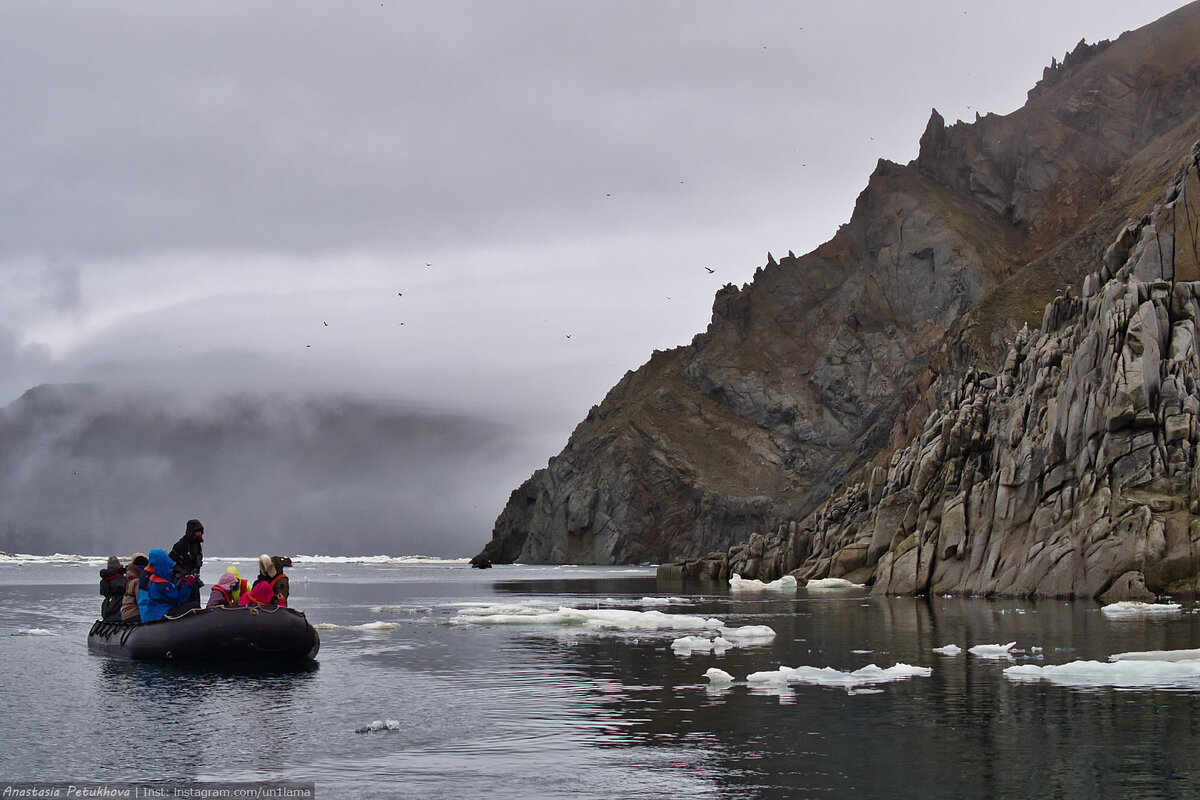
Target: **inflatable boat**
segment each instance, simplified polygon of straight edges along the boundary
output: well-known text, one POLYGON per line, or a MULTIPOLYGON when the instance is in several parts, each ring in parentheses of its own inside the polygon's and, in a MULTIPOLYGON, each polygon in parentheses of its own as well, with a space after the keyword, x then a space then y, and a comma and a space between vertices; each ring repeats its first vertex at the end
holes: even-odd
POLYGON ((193 663, 253 664, 261 662, 311 660, 316 657, 320 645, 318 633, 302 613, 293 609, 270 606, 242 606, 191 610, 179 616, 163 618, 146 623, 95 622, 88 633, 88 649, 112 656, 141 661, 193 663))

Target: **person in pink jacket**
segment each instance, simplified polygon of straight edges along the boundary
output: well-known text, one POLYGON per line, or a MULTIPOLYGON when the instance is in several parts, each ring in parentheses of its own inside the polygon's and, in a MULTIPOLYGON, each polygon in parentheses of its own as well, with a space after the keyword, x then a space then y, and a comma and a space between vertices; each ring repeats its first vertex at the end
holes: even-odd
POLYGON ((277 597, 269 581, 263 581, 255 584, 249 592, 244 592, 239 602, 239 606, 270 605, 276 605, 286 607, 286 600, 277 597))
POLYGON ((230 567, 223 573, 212 589, 206 608, 212 608, 222 606, 233 606, 238 605, 246 582, 242 581, 235 567, 230 567))

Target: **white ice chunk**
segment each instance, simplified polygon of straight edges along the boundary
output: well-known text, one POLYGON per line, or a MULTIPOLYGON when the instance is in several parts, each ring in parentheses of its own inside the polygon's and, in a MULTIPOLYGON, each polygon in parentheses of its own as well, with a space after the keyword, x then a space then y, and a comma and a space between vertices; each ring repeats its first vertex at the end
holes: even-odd
POLYGON ((792 683, 802 683, 853 689, 858 687, 903 680, 914 677, 928 677, 932 672, 931 668, 913 666, 901 663, 888 668, 882 668, 872 664, 851 672, 844 672, 829 667, 821 668, 806 666, 792 668, 784 666, 775 671, 754 672, 747 676, 747 682, 753 685, 782 686, 792 683))
POLYGON ((1062 686, 1144 688, 1200 688, 1200 661, 1173 661, 1122 660, 1114 662, 1078 661, 1066 664, 1049 666, 1023 665, 1010 667, 1004 670, 1005 677, 1015 681, 1035 681, 1044 680, 1062 686))
POLYGON ((459 616, 478 616, 482 617, 499 616, 513 616, 517 615, 536 616, 544 614, 553 609, 545 606, 534 606, 522 604, 467 604, 459 612, 459 616))
POLYGON ((313 627, 323 630, 355 630, 369 632, 385 632, 393 630, 399 627, 397 623, 380 621, 355 625, 340 625, 332 623, 318 623, 313 627))
POLYGON ((693 651, 704 652, 711 651, 719 655, 729 648, 770 644, 775 638, 775 631, 768 626, 756 625, 757 626, 721 627, 714 639, 701 636, 688 636, 676 639, 671 643, 672 650, 681 655, 688 655, 693 651))
POLYGON ((1200 660, 1200 649, 1183 649, 1177 650, 1135 651, 1115 654, 1110 656, 1110 661, 1154 661, 1175 662, 1187 660, 1200 660))
POLYGON ((732 643, 720 636, 710 639, 698 636, 688 636, 673 640, 671 646, 673 651, 684 656, 693 652, 712 652, 719 654, 732 647, 732 643))
POLYGON ((670 614, 655 610, 641 611, 614 609, 580 609, 563 606, 555 610, 533 607, 518 607, 499 613, 481 613, 482 609, 474 609, 460 613, 450 621, 459 624, 499 624, 579 626, 595 629, 614 630, 701 630, 716 631, 724 627, 724 622, 714 618, 704 618, 696 615, 670 614))
POLYGON ((797 579, 791 575, 786 575, 769 583, 757 580, 745 579, 737 574, 733 574, 729 581, 731 591, 781 592, 794 592, 797 587, 797 579))
POLYGON ((712 684, 728 684, 733 682, 733 676, 729 673, 717 668, 709 668, 704 675, 712 684))
POLYGON ((752 625, 737 627, 721 627, 720 635, 734 644, 740 646, 763 644, 768 644, 774 641, 776 633, 770 626, 761 625, 752 625))
POLYGON ((949 644, 939 648, 934 648, 933 652, 943 655, 950 656, 956 656, 963 652, 961 648, 955 644, 949 644))
POLYGON ((637 604, 643 606, 656 606, 685 605, 692 602, 686 598, 673 596, 669 597, 656 597, 646 596, 637 601, 637 604))
POLYGON ((400 724, 398 720, 390 719, 386 721, 386 726, 388 730, 400 730, 400 724))
POLYGON ((807 581, 804 588, 808 590, 832 590, 864 588, 865 584, 855 584, 845 579, 839 578, 825 578, 823 579, 816 579, 807 581))
POLYGON ((1011 642, 1007 644, 993 644, 977 645, 969 648, 968 652, 977 657, 984 658, 1003 659, 1012 657, 1010 652, 1017 642, 1011 642))
POLYGON ((1131 601, 1123 601, 1104 606, 1101 610, 1107 616, 1111 618, 1123 618, 1132 617, 1177 614, 1181 612, 1181 605, 1177 603, 1170 603, 1154 604, 1131 601))

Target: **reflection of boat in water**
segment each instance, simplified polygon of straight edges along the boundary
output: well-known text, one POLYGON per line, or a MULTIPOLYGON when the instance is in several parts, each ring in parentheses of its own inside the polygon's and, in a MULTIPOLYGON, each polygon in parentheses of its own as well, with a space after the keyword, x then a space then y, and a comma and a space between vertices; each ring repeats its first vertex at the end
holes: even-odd
POLYGON ((146 623, 124 623, 96 621, 88 633, 88 649, 113 656, 142 661, 160 661, 184 663, 211 662, 230 664, 251 664, 264 662, 314 659, 319 649, 319 636, 304 614, 293 609, 270 606, 243 606, 193 610, 176 617, 166 617, 146 623))

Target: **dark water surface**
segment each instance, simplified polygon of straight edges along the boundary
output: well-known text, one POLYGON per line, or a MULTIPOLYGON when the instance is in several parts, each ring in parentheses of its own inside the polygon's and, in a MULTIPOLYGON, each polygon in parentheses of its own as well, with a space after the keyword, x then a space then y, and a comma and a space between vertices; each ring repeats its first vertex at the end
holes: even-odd
MULTIPOLYGON (((733 595, 723 587, 659 586, 651 570, 513 567, 474 572, 461 564, 299 564, 292 570, 293 604, 321 627, 322 646, 317 669, 244 674, 122 662, 87 651, 86 632, 99 607, 95 564, 0 563, 0 731, 0 781, 86 780, 315 781, 319 797, 504 798, 799 798, 812 797, 969 798, 1178 798, 1200 796, 1200 679, 1149 680, 1124 688, 1017 681, 1004 675, 1005 667, 1106 660, 1116 652, 1200 647, 1200 617, 1185 604, 1177 613, 1113 617, 1091 603, 871 598, 858 591, 733 595), (681 656, 671 650, 671 640, 703 631, 640 629, 652 613, 721 619, 729 626, 767 625, 777 633, 769 644, 681 656), (830 667, 842 671, 899 663, 932 668, 930 675, 850 690, 837 685, 747 685, 747 675, 784 666, 830 667), (535 615, 562 607, 611 614, 608 630, 535 615), (997 660, 970 655, 966 647, 1015 642, 1014 655, 997 660), (484 611, 528 615, 528 623, 483 624, 484 611), (711 666, 732 674, 734 684, 715 687, 704 676, 711 666), (955 657, 932 652, 952 642, 965 650, 955 657), (356 731, 392 720, 397 730, 356 731)), ((224 563, 205 567, 213 581, 224 563)))

